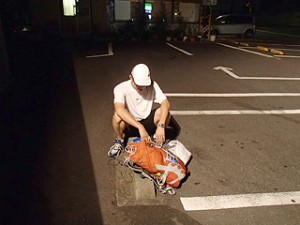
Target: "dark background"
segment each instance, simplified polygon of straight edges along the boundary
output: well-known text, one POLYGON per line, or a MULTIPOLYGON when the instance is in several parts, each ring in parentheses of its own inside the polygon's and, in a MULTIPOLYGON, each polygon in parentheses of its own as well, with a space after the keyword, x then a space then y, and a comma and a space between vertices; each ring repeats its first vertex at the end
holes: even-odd
MULTIPOLYGON (((38 173, 38 162, 46 147, 48 128, 51 121, 51 115, 55 108, 55 103, 64 96, 66 92, 77 92, 72 62, 72 52, 92 47, 91 43, 80 40, 72 41, 64 40, 57 36, 43 36, 39 39, 30 39, 18 32, 20 25, 30 25, 30 19, 29 2, 25 0, 1 0, 1 18, 11 72, 14 82, 5 92, 1 93, 0 100, 0 161, 1 165, 0 192, 1 224, 39 224, 47 218, 37 198, 35 178, 38 173), (36 218, 37 214, 43 218, 36 218)), ((300 2, 296 0, 259 0, 253 1, 254 13, 261 16, 267 15, 266 24, 278 25, 279 21, 271 20, 272 16, 284 13, 296 12, 300 10, 300 2)), ((218 5, 220 12, 225 4, 230 6, 231 12, 238 12, 247 10, 245 3, 239 4, 243 1, 224 1, 218 0, 218 5)), ((264 25, 262 19, 260 23, 264 25)))

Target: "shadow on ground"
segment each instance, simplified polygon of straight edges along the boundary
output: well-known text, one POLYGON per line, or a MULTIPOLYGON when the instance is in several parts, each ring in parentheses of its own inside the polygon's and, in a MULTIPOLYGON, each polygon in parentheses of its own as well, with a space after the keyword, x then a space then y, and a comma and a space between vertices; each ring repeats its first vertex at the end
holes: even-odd
POLYGON ((0 176, 0 199, 1 217, 0 224, 6 225, 41 224, 102 224, 100 209, 88 145, 78 93, 69 43, 58 39, 43 39, 33 40, 7 37, 7 47, 13 76, 15 80, 5 93, 1 94, 0 105, 0 161, 1 165, 0 176))
POLYGON ((164 206, 141 206, 139 207, 131 207, 123 208, 122 212, 132 219, 131 221, 135 221, 130 225, 142 225, 140 224, 146 225, 159 224, 172 225, 201 225, 201 224, 185 214, 185 213, 175 209, 171 209, 170 207, 164 206))

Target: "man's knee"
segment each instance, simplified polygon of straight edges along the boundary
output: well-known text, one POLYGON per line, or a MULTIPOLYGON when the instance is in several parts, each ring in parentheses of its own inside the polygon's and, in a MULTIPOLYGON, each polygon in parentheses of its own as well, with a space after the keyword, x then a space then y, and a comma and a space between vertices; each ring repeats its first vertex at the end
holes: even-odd
POLYGON ((168 129, 168 134, 170 139, 176 139, 179 135, 181 131, 181 128, 179 124, 172 115, 171 117, 170 115, 170 121, 168 125, 169 131, 168 129))
POLYGON ((123 121, 119 115, 115 112, 114 113, 112 118, 113 122, 117 123, 121 123, 123 121))
MULTIPOLYGON (((156 125, 159 121, 161 116, 161 110, 162 109, 158 108, 155 110, 154 118, 154 122, 156 125)), ((170 121, 171 117, 170 112, 168 112, 168 115, 166 119, 166 125, 168 125, 170 121)))
POLYGON ((154 119, 154 123, 157 124, 158 120, 159 122, 160 116, 160 108, 158 108, 155 110, 154 119))
POLYGON ((120 128, 122 132, 123 132, 126 127, 128 127, 128 124, 115 112, 113 115, 112 120, 113 126, 116 126, 120 128))

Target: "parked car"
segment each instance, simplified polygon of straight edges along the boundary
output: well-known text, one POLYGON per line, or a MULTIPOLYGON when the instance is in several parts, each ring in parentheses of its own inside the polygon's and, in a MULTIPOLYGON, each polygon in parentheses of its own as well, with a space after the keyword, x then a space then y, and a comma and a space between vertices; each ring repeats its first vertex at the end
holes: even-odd
POLYGON ((252 15, 244 14, 228 14, 226 15, 218 16, 212 24, 211 31, 212 34, 219 35, 225 34, 238 35, 242 35, 248 38, 253 37, 255 33, 255 20, 253 16, 252 15))

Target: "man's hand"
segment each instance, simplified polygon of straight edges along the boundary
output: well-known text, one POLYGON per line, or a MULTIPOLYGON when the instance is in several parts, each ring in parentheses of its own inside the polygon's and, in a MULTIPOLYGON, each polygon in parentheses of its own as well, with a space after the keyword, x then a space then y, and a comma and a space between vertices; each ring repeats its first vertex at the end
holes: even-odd
POLYGON ((142 125, 140 129, 139 127, 139 133, 142 141, 145 140, 150 140, 150 137, 146 130, 142 125))
POLYGON ((165 129, 162 127, 157 127, 155 135, 155 139, 157 144, 162 146, 165 141, 165 129))

